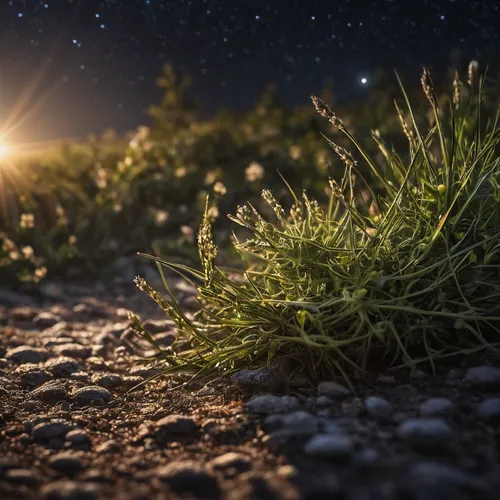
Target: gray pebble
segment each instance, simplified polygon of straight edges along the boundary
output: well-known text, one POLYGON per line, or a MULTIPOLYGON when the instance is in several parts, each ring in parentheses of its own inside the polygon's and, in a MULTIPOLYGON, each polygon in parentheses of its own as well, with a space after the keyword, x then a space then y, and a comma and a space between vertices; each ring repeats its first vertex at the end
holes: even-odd
POLYGON ((64 438, 67 433, 74 428, 73 426, 64 421, 53 421, 51 422, 46 422, 40 423, 34 426, 32 430, 32 436, 35 440, 44 441, 49 441, 53 439, 64 438))
POLYGON ((108 390, 102 387, 98 386, 86 386, 77 390, 74 395, 76 402, 82 405, 88 405, 94 403, 101 402, 108 403, 111 399, 111 395, 108 390))
POLYGON ((67 442, 73 445, 77 445, 86 444, 90 442, 90 439, 86 431, 79 429, 75 429, 68 432, 65 437, 67 442))
POLYGON ((94 379, 94 383, 100 386, 108 389, 120 386, 123 382, 122 376, 115 374, 107 374, 94 379))
POLYGON ((471 387, 481 389, 489 389, 500 388, 500 368, 488 366, 479 366, 468 369, 464 378, 464 382, 471 387))
POLYGON ((383 420, 390 420, 392 416, 393 411, 392 406, 386 399, 376 396, 370 396, 365 399, 364 404, 366 410, 368 414, 372 417, 383 420))
POLYGON ((20 364, 29 363, 39 363, 48 359, 49 355, 48 351, 46 349, 27 346, 20 346, 8 350, 5 356, 7 360, 8 359, 20 364))
POLYGON ((263 395, 259 395, 252 398, 246 403, 246 408, 248 412, 266 415, 281 413, 287 412, 289 408, 284 400, 280 397, 275 395, 269 394, 265 394, 263 395))
POLYGON ((282 428, 292 432, 296 434, 314 434, 318 432, 318 420, 315 416, 308 412, 299 410, 285 415, 282 420, 282 428))
POLYGON ((447 398, 441 397, 436 397, 434 398, 430 398, 425 401, 420 405, 419 410, 421 416, 427 417, 442 416, 450 414, 453 408, 453 402, 447 398))
POLYGON ((319 396, 316 400, 316 406, 319 408, 330 408, 332 405, 332 400, 330 397, 323 395, 321 396, 319 396))
POLYGON ((442 448, 447 446, 453 436, 453 432, 450 426, 441 418, 411 418, 401 424, 398 428, 398 436, 415 448, 442 448))
POLYGON ((338 383, 333 381, 324 381, 319 383, 318 388, 318 396, 326 396, 332 399, 341 399, 345 397, 350 393, 349 389, 338 383))
POLYGON ((495 424, 500 422, 500 397, 496 397, 487 399, 482 402, 477 409, 477 415, 483 420, 491 424, 495 424))
POLYGON ((307 455, 316 458, 338 460, 349 458, 352 455, 354 448, 352 441, 349 437, 341 434, 318 434, 311 438, 305 445, 304 450, 307 455))
POLYGON ((286 384, 286 379, 282 373, 272 369, 264 368, 253 370, 242 370, 236 373, 231 376, 231 382, 245 390, 252 391, 268 392, 272 393, 282 391, 286 384))

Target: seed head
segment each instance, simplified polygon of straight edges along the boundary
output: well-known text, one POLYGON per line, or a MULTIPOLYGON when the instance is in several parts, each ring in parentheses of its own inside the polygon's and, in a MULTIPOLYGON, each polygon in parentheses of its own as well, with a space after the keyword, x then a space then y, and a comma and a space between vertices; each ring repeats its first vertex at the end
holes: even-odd
POLYGON ((437 99, 436 99, 434 86, 431 74, 428 68, 424 67, 421 79, 421 82, 424 93, 432 106, 437 106, 437 99))
POLYGON ((341 119, 337 117, 327 104, 320 98, 314 95, 310 97, 318 113, 322 116, 328 119, 331 124, 336 128, 340 130, 345 130, 345 127, 341 119))
POLYGON ((468 84, 470 87, 475 88, 477 81, 479 64, 476 60, 472 60, 469 65, 468 68, 468 84))

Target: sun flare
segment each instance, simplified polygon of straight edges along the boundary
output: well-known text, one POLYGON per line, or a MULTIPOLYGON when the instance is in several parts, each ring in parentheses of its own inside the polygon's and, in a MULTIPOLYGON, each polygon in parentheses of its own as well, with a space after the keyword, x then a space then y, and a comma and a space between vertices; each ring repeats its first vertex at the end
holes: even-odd
POLYGON ((8 154, 9 152, 9 148, 4 142, 0 140, 0 159, 1 159, 5 158, 8 154))

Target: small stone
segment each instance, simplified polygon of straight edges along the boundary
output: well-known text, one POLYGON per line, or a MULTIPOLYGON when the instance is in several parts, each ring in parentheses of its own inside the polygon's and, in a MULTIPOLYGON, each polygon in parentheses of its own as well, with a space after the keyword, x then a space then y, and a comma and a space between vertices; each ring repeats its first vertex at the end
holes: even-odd
POLYGON ((468 369, 464 378, 464 382, 472 388, 483 389, 496 389, 500 388, 500 368, 488 366, 479 366, 468 369))
POLYGON ((500 398, 498 397, 486 399, 482 402, 477 409, 477 414, 481 419, 490 424, 496 424, 500 422, 500 398))
POLYGON ((269 393, 280 392, 286 387, 286 380, 283 374, 277 370, 266 368, 261 368, 254 370, 242 370, 236 373, 231 376, 231 382, 245 390, 255 392, 257 391, 269 393))
POLYGON ((99 497, 99 489, 98 484, 86 482, 79 482, 67 480, 60 480, 45 485, 41 488, 40 493, 43 500, 97 500, 99 497))
POLYGON ((436 397, 434 398, 430 398, 423 402, 420 406, 420 415, 427 417, 443 416, 447 415, 452 412, 453 406, 452 401, 447 398, 441 397, 436 397))
POLYGON ((8 359, 20 364, 29 363, 39 363, 48 359, 49 355, 48 351, 46 349, 27 346, 20 346, 8 350, 5 357, 8 359))
POLYGON ((333 381, 324 381, 319 383, 318 388, 318 396, 324 396, 328 397, 332 399, 341 399, 345 397, 350 393, 349 389, 338 383, 333 381))
POLYGON ((90 442, 90 439, 88 435, 84 430, 79 429, 75 429, 70 431, 66 434, 66 441, 71 444, 74 445, 79 445, 86 444, 90 442))
MULTIPOLYGON (((435 462, 427 461, 415 464, 409 471, 410 487, 413 486, 412 491, 416 491, 420 490, 421 494, 417 498, 439 498, 434 495, 430 497, 426 495, 427 491, 431 494, 436 491, 436 486, 440 486, 449 491, 450 487, 467 489, 469 492, 473 492, 470 498, 476 498, 476 494, 484 490, 484 484, 480 479, 470 475, 455 468, 435 462)), ((461 494, 455 490, 450 491, 455 496, 446 496, 446 498, 462 498, 461 494)))
POLYGON ((68 378, 71 380, 75 380, 81 382, 85 384, 89 384, 90 382, 90 377, 88 373, 84 371, 79 371, 72 373, 68 378))
POLYGON ((396 383, 394 376, 384 375, 380 375, 376 380, 376 382, 381 384, 388 385, 395 385, 396 383))
POLYGON ((200 428, 198 424, 193 418, 176 414, 171 414, 159 420, 155 423, 157 437, 162 438, 160 439, 171 441, 183 438, 192 438, 198 436, 200 428))
POLYGON ((29 469, 18 469, 14 468, 6 471, 5 480, 11 483, 33 487, 37 485, 38 481, 37 477, 33 471, 29 469))
POLYGON ((79 458, 73 454, 68 452, 62 452, 50 457, 49 462, 50 467, 57 471, 72 477, 83 468, 83 464, 79 458))
POLYGON ((411 371, 410 375, 410 379, 413 380, 425 380, 429 379, 429 375, 425 372, 419 369, 415 369, 411 371))
POLYGON ((32 430, 32 436, 35 440, 40 441, 49 441, 53 439, 64 438, 69 431, 73 429, 73 426, 64 421, 53 421, 51 422, 46 422, 40 423, 34 426, 32 430))
POLYGON ((332 399, 327 396, 321 395, 323 396, 319 396, 316 400, 316 406, 319 408, 330 408, 332 405, 332 399))
POLYGON ((314 434, 318 432, 318 419, 313 415, 307 412, 303 411, 295 411, 284 416, 282 420, 282 428, 287 430, 295 434, 314 434))
POLYGON ((79 362, 72 358, 66 357, 61 357, 48 361, 45 365, 45 369, 52 374, 55 378, 67 378, 73 373, 81 370, 81 366, 79 362))
POLYGON ((288 411, 288 407, 285 401, 280 397, 275 395, 269 394, 265 394, 263 395, 255 396, 249 400, 246 404, 246 408, 248 412, 266 415, 281 413, 284 413, 288 411))
POLYGON ((84 359, 90 357, 92 353, 92 349, 81 345, 76 343, 65 343, 53 347, 54 352, 60 355, 66 356, 77 359, 84 359))
POLYGON ((341 434, 318 434, 313 437, 305 444, 304 451, 307 455, 315 458, 337 460, 347 459, 352 455, 354 448, 352 441, 349 437, 341 434))
POLYGON ((33 364, 23 364, 17 372, 20 377, 20 381, 23 386, 33 387, 37 387, 52 379, 52 376, 46 371, 37 367, 37 365, 33 364))
POLYGON ((98 385, 107 389, 112 388, 119 387, 123 382, 122 376, 115 374, 108 374, 94 378, 94 383, 98 385))
POLYGON ((64 386, 58 384, 50 383, 46 383, 31 392, 30 395, 32 398, 40 401, 51 402, 64 401, 68 399, 68 394, 64 386))
POLYGON ((441 418, 411 418, 402 423, 398 428, 398 436, 415 448, 430 448, 430 449, 446 447, 449 443, 453 436, 453 432, 449 425, 441 418))
POLYGON ((79 389, 75 392, 74 397, 77 403, 81 405, 89 405, 93 403, 101 403, 102 402, 107 403, 111 400, 111 396, 110 392, 106 389, 102 387, 98 386, 86 386, 79 389))
POLYGON ((370 396, 365 399, 364 404, 366 410, 369 415, 377 419, 384 420, 390 420, 392 416, 393 411, 392 406, 386 399, 376 396, 370 396))
POLYGON ((251 469, 251 465, 252 461, 251 458, 243 454, 235 452, 229 452, 224 454, 223 454, 210 461, 209 465, 215 470, 220 470, 235 469, 239 472, 244 472, 251 469))
POLYGON ((199 464, 193 461, 176 461, 169 464, 158 469, 156 476, 162 481, 166 483, 173 492, 179 494, 180 496, 191 495, 198 497, 211 499, 220 497, 220 489, 217 479, 199 464))
POLYGON ((49 328, 61 321, 61 317, 58 316, 49 312, 42 312, 33 318, 33 323, 43 328, 49 328))

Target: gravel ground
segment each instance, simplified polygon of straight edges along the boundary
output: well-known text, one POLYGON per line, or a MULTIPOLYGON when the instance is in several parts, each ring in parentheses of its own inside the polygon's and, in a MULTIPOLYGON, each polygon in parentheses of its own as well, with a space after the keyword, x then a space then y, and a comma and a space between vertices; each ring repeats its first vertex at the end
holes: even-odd
MULTIPOLYGON (((434 377, 422 371, 377 373, 349 391, 340 379, 311 384, 297 377, 289 381, 281 374, 267 370, 245 371, 211 384, 180 388, 180 378, 159 379, 128 393, 131 388, 155 373, 151 368, 138 366, 127 318, 129 308, 150 319, 149 327, 162 345, 171 345, 176 329, 140 291, 119 280, 110 287, 48 283, 35 296, 0 288, 0 499, 173 499, 177 498, 274 499, 341 499, 358 500, 497 499, 500 485, 500 361, 494 357, 469 358, 446 367, 434 377)), ((189 288, 177 286, 186 306, 192 301, 189 288)))

